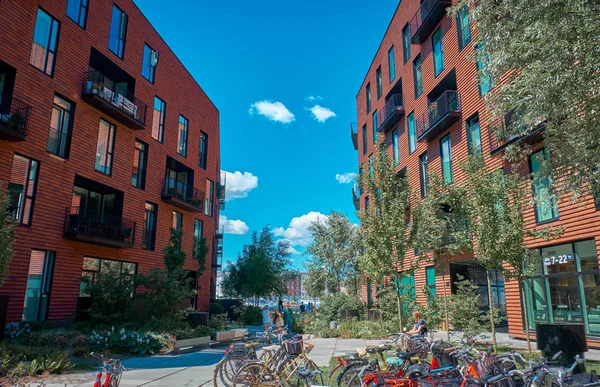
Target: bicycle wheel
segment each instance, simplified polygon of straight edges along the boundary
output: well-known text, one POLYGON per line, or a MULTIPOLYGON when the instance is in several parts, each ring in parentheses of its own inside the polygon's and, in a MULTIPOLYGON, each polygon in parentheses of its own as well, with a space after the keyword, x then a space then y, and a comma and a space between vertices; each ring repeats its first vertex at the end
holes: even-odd
POLYGON ((251 362, 240 367, 233 380, 233 387, 261 387, 267 385, 279 386, 279 384, 276 376, 272 374, 265 364, 258 362, 251 362))
POLYGON ((243 356, 239 355, 231 355, 221 360, 221 362, 215 368, 213 375, 213 383, 214 387, 232 387, 235 376, 239 369, 247 362, 247 358, 243 356))
POLYGON ((355 373, 350 380, 343 386, 350 387, 362 387, 363 385, 363 381, 361 377, 359 372, 355 373))
POLYGON ((342 387, 346 387, 351 379, 360 372, 364 364, 351 364, 346 366, 340 374, 336 383, 330 384, 333 386, 342 387))
POLYGON ((118 375, 111 375, 111 387, 119 387, 120 382, 121 378, 121 374, 116 374, 118 375))
POLYGON ((341 363, 337 363, 331 370, 328 375, 328 380, 327 385, 330 386, 337 386, 337 380, 344 368, 344 367, 341 363))

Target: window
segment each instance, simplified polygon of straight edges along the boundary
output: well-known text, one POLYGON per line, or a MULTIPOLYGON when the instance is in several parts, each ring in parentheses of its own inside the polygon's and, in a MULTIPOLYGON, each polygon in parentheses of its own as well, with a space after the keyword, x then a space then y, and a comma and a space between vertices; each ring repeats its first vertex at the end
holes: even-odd
POLYGON ((541 223, 558 219, 559 217, 556 199, 550 192, 550 187, 552 183, 551 178, 538 176, 546 160, 548 160, 548 153, 545 148, 532 154, 529 158, 530 166, 530 170, 533 175, 533 185, 535 200, 535 214, 537 223, 541 223))
POLYGON ((96 170, 110 176, 112 171, 112 167, 115 135, 115 126, 100 118, 99 131, 97 145, 95 165, 96 170))
POLYGON ((179 117, 178 144, 178 148, 177 152, 184 157, 188 156, 187 155, 187 151, 188 131, 189 121, 181 115, 179 117))
POLYGON ((436 294, 436 280, 435 267, 433 266, 429 266, 431 267, 426 267, 425 272, 426 270, 426 286, 430 289, 430 293, 435 296, 436 294))
POLYGON ((364 201, 365 207, 365 213, 368 214, 370 209, 370 201, 368 196, 366 196, 364 200, 366 201, 364 201))
POLYGON ((123 59, 125 43, 126 39, 127 27, 128 16, 120 9, 115 5, 113 5, 113 9, 110 30, 109 39, 109 43, 108 48, 115 54, 120 58, 123 59))
POLYGON ((600 294, 598 290, 600 286, 600 275, 598 271, 598 258, 595 240, 577 241, 579 242, 546 247, 531 251, 531 256, 537 263, 533 278, 524 282, 524 289, 527 306, 530 311, 529 316, 529 323, 532 328, 539 322, 552 324, 571 323, 585 324, 587 333, 591 335, 600 335, 600 294))
POLYGON ((369 169, 369 175, 370 179, 373 179, 375 175, 374 166, 373 154, 371 154, 368 159, 369 169))
POLYGON ((55 19, 41 9, 38 9, 30 58, 30 63, 48 75, 53 77, 60 23, 55 19))
POLYGON ((206 188, 205 209, 205 215, 212 217, 213 216, 214 198, 214 193, 215 188, 214 183, 212 180, 207 179, 206 184, 206 188))
POLYGON ((11 174, 8 186, 9 204, 8 212, 17 223, 24 225, 30 225, 37 185, 37 181, 39 166, 39 162, 16 154, 13 157, 13 161, 11 169, 11 174))
POLYGON ((362 147, 363 155, 366 155, 368 147, 367 132, 367 124, 364 124, 362 128, 362 147))
POLYGON ((469 119, 466 124, 467 128, 467 132, 468 148, 469 154, 473 154, 473 153, 477 152, 481 153, 482 151, 481 139, 480 130, 480 125, 477 113, 473 118, 469 119))
POLYGON ((132 186, 142 189, 146 188, 145 187, 146 173, 147 160, 148 154, 147 155, 148 145, 136 139, 134 146, 134 153, 132 175, 132 180, 131 182, 132 186))
POLYGON ((428 156, 426 152, 419 157, 419 163, 420 183, 420 187, 421 197, 423 198, 427 197, 428 193, 428 156))
POLYGON ((195 219, 194 226, 194 235, 193 258, 197 260, 199 259, 199 255, 200 251, 201 241, 203 237, 203 223, 201 220, 195 219))
POLYGON ((89 296, 87 292, 87 286, 95 283, 99 275, 107 273, 115 274, 119 274, 123 276, 129 277, 132 282, 137 272, 137 263, 128 262, 97 258, 88 257, 84 257, 83 261, 82 276, 86 279, 81 281, 80 290, 80 297, 89 296))
POLYGON ((73 114, 73 107, 72 103, 56 95, 55 94, 53 102, 47 150, 51 153, 67 160, 69 151, 73 114))
POLYGON ((199 152, 199 167, 203 169, 207 169, 208 142, 208 136, 206 133, 202 132, 200 133, 199 152))
POLYGON ((378 114, 376 109, 373 113, 372 118, 372 127, 373 139, 373 143, 376 144, 378 139, 377 131, 378 121, 378 114))
POLYGON ((153 121, 152 130, 152 137, 162 143, 164 136, 165 116, 166 106, 165 102, 159 98, 155 96, 154 105, 153 121))
POLYGON ((147 202, 145 204, 144 221, 144 225, 142 239, 142 248, 149 250, 154 250, 155 246, 156 229, 157 215, 157 205, 147 202))
POLYGON ((393 155, 394 165, 398 165, 400 163, 400 159, 399 138, 399 129, 397 128, 393 131, 392 135, 392 139, 393 155))
POLYGON ((366 87, 366 92, 365 90, 366 98, 366 105, 367 115, 371 110, 371 98, 370 83, 368 83, 366 87))
POLYGON ((395 56, 394 47, 392 44, 392 46, 388 52, 388 57, 389 77, 389 82, 392 83, 396 76, 395 63, 395 56))
POLYGON ((414 84, 415 98, 416 98, 421 95, 423 91, 422 74, 422 63, 420 55, 419 54, 415 60, 414 60, 413 64, 414 84))
POLYGON ((30 257, 29 268, 23 309, 22 320, 28 322, 34 322, 45 321, 47 316, 50 292, 51 291, 55 252, 54 251, 32 250, 30 257))
POLYGON ((432 45, 434 60, 434 74, 436 77, 443 71, 444 67, 443 41, 442 36, 442 30, 440 26, 432 36, 432 45))
POLYGON ((416 149, 417 140, 416 137, 416 125, 415 121, 414 112, 412 112, 408 115, 407 120, 408 130, 409 150, 409 154, 415 153, 416 149))
POLYGON ((155 73, 155 69, 157 65, 158 61, 158 53, 151 48, 151 47, 144 43, 144 48, 142 68, 142 73, 143 77, 149 81, 149 82, 154 83, 155 73))
POLYGON ((448 134, 440 140, 440 146, 442 170, 443 180, 444 184, 449 184, 453 182, 452 159, 451 146, 451 142, 450 135, 448 134))
POLYGON ((459 11, 456 18, 458 35, 458 43, 459 51, 463 49, 471 40, 471 32, 470 27, 468 7, 466 6, 459 11))
POLYGON ((183 217, 182 213, 175 211, 173 211, 172 214, 172 223, 171 227, 180 232, 182 231, 182 217, 183 217))
POLYGON ((66 15, 76 23, 82 28, 84 29, 86 28, 86 24, 88 5, 88 0, 68 0, 67 6, 66 15))
POLYGON ((408 22, 403 29, 402 31, 403 53, 403 57, 405 65, 410 59, 411 55, 411 45, 410 28, 408 22))
POLYGON ((479 91, 481 96, 484 96, 493 86, 493 79, 486 72, 486 66, 489 61, 489 57, 483 54, 481 50, 482 46, 478 45, 475 49, 475 52, 477 60, 476 63, 478 72, 479 86, 479 91))
POLYGON ((376 81, 377 93, 377 97, 378 101, 381 97, 382 95, 382 73, 381 66, 379 66, 376 71, 376 81))

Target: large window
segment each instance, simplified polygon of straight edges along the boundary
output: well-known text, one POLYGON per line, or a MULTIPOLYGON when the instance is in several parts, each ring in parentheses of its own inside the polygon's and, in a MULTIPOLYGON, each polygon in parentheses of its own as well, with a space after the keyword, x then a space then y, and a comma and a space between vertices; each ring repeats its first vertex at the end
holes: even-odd
POLYGON ((96 170, 107 175, 111 175, 112 169, 113 156, 115 136, 115 126, 100 118, 99 131, 97 145, 95 165, 96 170))
POLYGON ((417 141, 416 136, 416 124, 414 114, 414 112, 412 112, 408 115, 407 120, 408 132, 409 150, 409 154, 415 153, 417 141))
POLYGON ((208 136, 206 133, 202 132, 200 133, 199 152, 199 167, 203 169, 207 169, 208 144, 208 136))
POLYGON ((392 139, 393 155, 394 165, 398 165, 400 163, 400 159, 399 138, 399 130, 397 127, 392 133, 392 139))
POLYGON ((442 36, 442 30, 440 26, 432 36, 432 45, 434 61, 434 74, 436 77, 443 71, 444 67, 443 41, 442 36))
POLYGON ((154 105, 153 119, 152 130, 152 137, 162 143, 164 136, 165 118, 166 106, 165 102, 159 98, 155 96, 154 105))
POLYGON ((561 323, 576 323, 585 324, 588 334, 600 336, 600 277, 596 244, 594 240, 588 240, 579 242, 542 248, 530 251, 532 258, 537 263, 532 280, 525 281, 524 288, 529 315, 529 324, 533 328, 537 322, 561 323))
POLYGON ((370 84, 369 82, 366 86, 365 93, 366 101, 366 105, 367 115, 371 110, 371 95, 370 84))
POLYGON ((420 185, 420 189, 421 197, 424 198, 428 195, 428 157, 427 152, 419 156, 419 163, 420 185))
POLYGON ((378 139, 377 131, 378 127, 378 113, 376 109, 373 113, 372 118, 372 129, 373 139, 373 143, 376 144, 378 139))
POLYGON ((211 180, 207 179, 206 184, 206 188, 205 209, 205 215, 212 217, 213 215, 214 200, 215 188, 214 182, 211 180))
POLYGON ((84 257, 82 272, 82 277, 86 278, 82 281, 80 287, 80 297, 89 296, 87 290, 88 284, 90 285, 95 283, 99 275, 107 273, 114 274, 119 274, 128 277, 133 281, 134 277, 137 273, 137 263, 120 261, 98 258, 88 257, 84 257))
POLYGON ((47 150, 51 153, 67 160, 69 150, 73 117, 73 107, 72 103, 56 95, 55 94, 53 102, 47 150))
POLYGON ((459 11, 456 17, 457 24, 458 38, 459 51, 463 49, 471 40, 471 32, 470 27, 468 7, 466 6, 459 11))
POLYGON ((143 142, 139 140, 136 140, 134 146, 134 155, 132 173, 132 179, 131 184, 136 187, 141 189, 145 189, 146 174, 146 170, 148 153, 148 146, 143 142))
POLYGON ((142 248, 149 250, 154 250, 155 246, 156 229, 157 215, 157 207, 154 203, 145 202, 144 225, 142 239, 142 248))
POLYGON ((181 115, 179 117, 178 141, 178 146, 177 153, 186 158, 187 154, 187 149, 188 133, 189 121, 181 115))
POLYGON ((113 5, 113 10, 112 14, 109 38, 109 49, 120 58, 123 58, 126 39, 128 16, 119 8, 115 5, 113 5))
POLYGON ((47 317, 50 293, 52 285, 52 278, 54 266, 55 251, 31 250, 25 297, 23 308, 22 320, 29 322, 45 321, 47 317))
POLYGON ((172 214, 172 228, 180 232, 182 231, 182 220, 183 214, 179 212, 175 211, 173 211, 172 214))
POLYGON ((30 58, 30 63, 48 75, 53 77, 60 24, 58 21, 41 9, 38 9, 30 58))
POLYGON ((489 57, 485 56, 481 51, 481 46, 477 46, 475 50, 476 58, 477 58, 476 63, 478 72, 479 86, 479 90, 481 97, 488 93, 491 88, 493 88, 493 79, 485 71, 486 66, 489 61, 489 57))
POLYGON ((422 70, 422 63, 420 55, 419 54, 415 60, 414 60, 413 64, 414 86, 415 98, 416 98, 421 95, 423 91, 422 70))
POLYGON ((450 135, 448 134, 440 140, 440 147, 441 163, 443 179, 444 184, 449 184, 453 182, 452 159, 451 142, 450 135))
POLYGON ((363 155, 366 155, 368 147, 367 130, 367 124, 364 124, 362 128, 362 151, 363 155))
POLYGON ((86 27, 86 23, 88 7, 88 0, 68 0, 67 6, 66 15, 76 23, 82 28, 85 29, 86 27))
POLYGON ((395 54, 394 47, 392 44, 392 46, 388 52, 388 57, 389 77, 389 82, 392 83, 396 76, 395 63, 395 54))
POLYGON ((467 133, 468 151, 470 155, 477 152, 481 153, 482 151, 480 125, 479 119, 477 113, 475 116, 468 120, 466 124, 467 129, 467 133))
POLYGON ((411 45, 410 28, 408 22, 403 29, 402 31, 403 53, 403 57, 405 65, 410 59, 411 55, 411 45))
POLYGON ((203 237, 203 223, 201 220, 195 219, 194 226, 194 233, 193 258, 197 260, 199 259, 199 255, 200 251, 201 241, 203 237))
POLYGON ((377 94, 377 98, 378 100, 381 98, 382 94, 382 71, 381 66, 379 66, 376 71, 376 83, 377 91, 376 89, 377 94))
POLYGON ((144 49, 142 67, 142 73, 143 77, 149 81, 149 82, 154 83, 155 75, 155 69, 157 65, 158 61, 158 53, 151 48, 151 47, 144 43, 144 49))
POLYGON ((39 166, 39 162, 16 154, 13 157, 13 161, 11 169, 11 174, 8 186, 9 204, 8 212, 17 223, 25 225, 30 225, 33 212, 34 200, 36 192, 39 166))
POLYGON ((535 200, 535 214, 537 223, 542 223, 558 219, 559 215, 556 199, 550 191, 550 188, 552 183, 551 178, 539 176, 539 174, 545 162, 548 158, 548 153, 545 148, 532 154, 529 159, 531 172, 533 175, 533 185, 535 200))

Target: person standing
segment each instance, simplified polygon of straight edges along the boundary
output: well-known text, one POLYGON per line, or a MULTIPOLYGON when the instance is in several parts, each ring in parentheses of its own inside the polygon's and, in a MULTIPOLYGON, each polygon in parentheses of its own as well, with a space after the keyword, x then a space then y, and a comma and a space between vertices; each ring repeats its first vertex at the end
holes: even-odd
POLYGON ((303 314, 304 314, 306 310, 306 306, 304 305, 303 301, 302 301, 299 307, 300 308, 300 312, 303 314))
POLYGON ((284 307, 283 300, 281 299, 279 299, 278 305, 277 309, 279 313, 283 313, 284 311, 284 307))
POLYGON ((262 319, 264 327, 265 332, 268 331, 268 330, 271 325, 272 319, 271 314, 269 310, 269 305, 267 304, 266 303, 262 311, 262 319))
POLYGON ((284 311, 284 319, 285 325, 290 333, 292 332, 293 310, 292 312, 291 306, 289 302, 287 302, 284 311))

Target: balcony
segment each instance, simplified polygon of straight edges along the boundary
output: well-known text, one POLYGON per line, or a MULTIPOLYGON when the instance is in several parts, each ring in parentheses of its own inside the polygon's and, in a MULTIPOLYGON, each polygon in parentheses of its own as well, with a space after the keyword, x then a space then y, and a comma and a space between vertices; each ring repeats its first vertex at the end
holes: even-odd
POLYGON ((226 173, 222 171, 220 175, 220 179, 217 183, 217 198, 219 201, 219 209, 221 210, 225 210, 226 194, 226 173))
POLYGON ((118 88, 108 84, 118 85, 120 83, 110 82, 107 81, 108 77, 99 71, 89 71, 84 73, 82 89, 82 98, 89 104, 99 110, 109 115, 124 125, 135 130, 143 130, 145 127, 145 120, 147 107, 130 92, 125 90, 114 90, 118 88))
POLYGON ((14 141, 25 141, 27 134, 27 128, 29 113, 31 108, 23 102, 9 94, 0 94, 0 140, 14 141))
POLYGON ((446 14, 446 9, 452 5, 452 0, 423 0, 418 10, 410 21, 411 43, 414 44, 421 44, 426 41, 438 24, 446 14))
POLYGON ((162 200, 177 207, 191 212, 195 212, 199 213, 203 211, 204 193, 199 191, 192 186, 181 182, 176 179, 166 177, 163 184, 162 196, 162 200))
POLYGON ((357 211, 360 209, 360 194, 359 189, 357 184, 355 184, 352 189, 352 194, 353 202, 354 206, 357 211))
POLYGON ((97 245, 120 248, 124 247, 128 248, 133 247, 134 242, 135 228, 136 225, 134 221, 124 219, 119 216, 111 215, 92 211, 88 211, 84 214, 80 213, 80 207, 75 206, 67 208, 65 221, 64 238, 97 245))
POLYGON ((220 227, 215 233, 215 235, 216 243, 221 245, 223 244, 224 234, 224 226, 220 226, 220 227))
POLYGON ((403 100, 403 96, 400 94, 392 94, 386 102, 384 107, 379 114, 378 119, 378 132, 386 133, 397 124, 400 119, 404 114, 403 100))
POLYGON ((528 130, 524 128, 520 128, 517 133, 509 134, 508 129, 510 126, 513 113, 507 113, 499 126, 495 128, 490 128, 488 132, 490 147, 490 154, 493 156, 505 150, 509 145, 524 142, 528 144, 535 144, 543 139, 542 133, 545 126, 543 121, 528 130))
POLYGON ((350 124, 351 134, 351 139, 353 144, 354 150, 358 150, 358 123, 355 122, 350 124))
POLYGON ((455 90, 446 90, 434 101, 429 103, 428 112, 424 114, 421 119, 417 120, 417 136, 419 141, 425 140, 431 141, 437 137, 447 129, 460 120, 461 116, 461 107, 459 93, 455 90))

